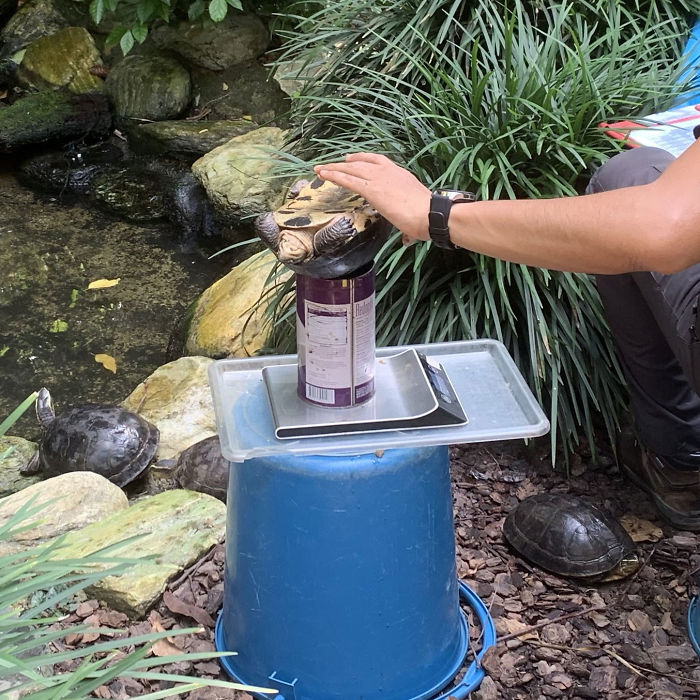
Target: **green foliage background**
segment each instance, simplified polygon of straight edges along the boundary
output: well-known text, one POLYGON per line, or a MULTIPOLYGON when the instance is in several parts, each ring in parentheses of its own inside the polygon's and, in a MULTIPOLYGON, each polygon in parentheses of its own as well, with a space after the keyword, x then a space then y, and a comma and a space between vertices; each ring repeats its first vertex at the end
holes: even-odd
MULTIPOLYGON (((293 65, 303 86, 295 97, 290 150, 294 155, 281 170, 297 175, 315 163, 342 158, 346 152, 365 150, 383 153, 411 169, 424 183, 473 190, 482 198, 556 197, 582 193, 593 168, 614 153, 617 148, 597 125, 602 121, 647 113, 668 107, 678 92, 679 57, 700 2, 687 0, 649 0, 621 3, 610 0, 531 2, 515 0, 332 0, 314 6, 305 2, 289 30, 290 12, 285 17, 282 65, 293 65)), ((511 264, 463 251, 453 255, 424 244, 402 249, 394 238, 379 255, 377 305, 378 345, 491 337, 504 341, 537 397, 552 417, 552 452, 559 440, 566 458, 583 432, 592 448, 601 426, 612 437, 627 400, 593 278, 511 264)), ((269 300, 277 319, 276 349, 293 352, 292 309, 279 305, 284 288, 269 300)))

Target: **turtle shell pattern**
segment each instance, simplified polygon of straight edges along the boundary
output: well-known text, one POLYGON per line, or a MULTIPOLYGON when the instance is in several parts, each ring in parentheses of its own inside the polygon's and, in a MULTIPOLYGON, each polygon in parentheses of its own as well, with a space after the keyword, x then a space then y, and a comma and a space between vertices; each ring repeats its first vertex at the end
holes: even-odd
MULTIPOLYGON (((364 230, 369 223, 378 219, 380 215, 359 195, 332 183, 316 178, 300 189, 296 196, 290 196, 281 208, 273 212, 273 217, 281 230, 307 230, 311 235, 325 227, 335 218, 345 215, 353 224, 355 231, 364 230)), ((333 243, 329 241, 314 241, 317 249, 324 252, 326 247, 333 243)))
POLYGON ((219 437, 215 435, 195 443, 181 452, 176 465, 174 475, 176 482, 183 488, 205 493, 217 498, 225 503, 228 489, 229 461, 224 458, 221 452, 219 437))
POLYGON ((46 426, 39 448, 40 467, 50 476, 73 471, 91 471, 101 475, 120 487, 132 481, 146 469, 155 455, 159 440, 159 431, 155 426, 138 415, 121 407, 95 404, 84 404, 69 409, 55 418, 46 426))
POLYGON ((570 495, 544 493, 524 499, 507 517, 503 526, 503 533, 507 541, 524 557, 541 568, 562 576, 581 577, 595 577, 603 575, 615 567, 625 556, 634 550, 634 544, 629 535, 617 521, 600 509, 570 495))

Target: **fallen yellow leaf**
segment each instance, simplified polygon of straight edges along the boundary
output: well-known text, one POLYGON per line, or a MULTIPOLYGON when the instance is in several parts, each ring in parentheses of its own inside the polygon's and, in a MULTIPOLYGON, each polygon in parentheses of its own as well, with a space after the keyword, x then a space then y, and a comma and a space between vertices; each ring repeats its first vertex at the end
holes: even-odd
POLYGON ((89 283, 88 289, 100 289, 115 286, 120 283, 120 277, 115 279, 101 279, 95 280, 89 283))
POLYGON ((112 356, 105 354, 96 354, 94 357, 95 361, 102 364, 104 368, 116 374, 116 360, 112 356))

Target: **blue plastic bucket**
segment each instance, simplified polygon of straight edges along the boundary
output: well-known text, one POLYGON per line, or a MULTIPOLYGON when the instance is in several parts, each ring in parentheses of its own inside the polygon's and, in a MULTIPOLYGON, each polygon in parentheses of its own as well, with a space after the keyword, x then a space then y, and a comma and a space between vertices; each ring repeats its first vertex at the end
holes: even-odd
POLYGON ((687 622, 690 640, 697 654, 700 656, 700 596, 696 596, 691 599, 689 607, 687 622))
POLYGON ((224 602, 217 629, 217 649, 238 652, 221 661, 230 675, 244 683, 279 689, 285 700, 414 700, 431 697, 454 678, 468 650, 467 624, 459 606, 447 446, 398 450, 360 456, 274 456, 230 465, 224 602))

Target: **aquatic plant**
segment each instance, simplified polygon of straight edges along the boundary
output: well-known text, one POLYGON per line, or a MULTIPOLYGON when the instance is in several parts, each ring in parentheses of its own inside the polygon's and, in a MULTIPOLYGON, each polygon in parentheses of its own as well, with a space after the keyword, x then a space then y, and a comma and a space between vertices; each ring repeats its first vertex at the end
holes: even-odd
MULTIPOLYGON (((700 9, 698 0, 642 0, 620 3, 613 0, 563 1, 478 0, 469 3, 450 0, 339 0, 319 3, 317 12, 297 15, 294 31, 285 31, 280 65, 295 65, 304 86, 294 97, 290 158, 281 169, 291 175, 307 172, 311 164, 340 158, 347 152, 363 150, 385 153, 410 169, 426 184, 475 190, 481 199, 559 197, 582 192, 593 168, 617 150, 599 127, 600 121, 647 113, 668 106, 678 91, 679 57, 690 23, 700 9)), ((585 275, 555 272, 503 262, 465 251, 451 254, 425 244, 402 249, 395 239, 380 252, 377 262, 377 341, 381 345, 491 337, 503 340, 552 421, 552 455, 558 442, 565 447, 565 458, 584 433, 592 450, 600 426, 612 436, 627 398, 593 279, 585 275)), ((278 331, 273 343, 280 349, 292 349, 293 327, 289 305, 274 309, 278 331)))

